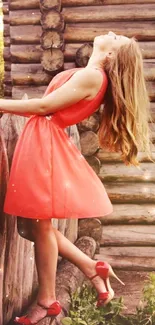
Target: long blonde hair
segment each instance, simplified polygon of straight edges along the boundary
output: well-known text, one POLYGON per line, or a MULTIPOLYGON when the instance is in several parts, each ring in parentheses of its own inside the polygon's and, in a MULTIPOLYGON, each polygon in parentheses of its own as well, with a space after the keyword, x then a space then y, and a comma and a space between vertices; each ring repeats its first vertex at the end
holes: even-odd
POLYGON ((107 90, 104 99, 104 108, 102 114, 100 127, 98 132, 100 145, 101 147, 110 150, 108 151, 120 152, 123 160, 126 165, 131 165, 140 166, 137 157, 138 151, 145 151, 149 159, 154 162, 151 157, 151 132, 148 122, 152 121, 149 105, 149 99, 144 78, 142 54, 138 44, 134 38, 132 38, 130 43, 122 45, 114 52, 114 56, 111 58, 104 61, 104 69, 109 80, 107 90))

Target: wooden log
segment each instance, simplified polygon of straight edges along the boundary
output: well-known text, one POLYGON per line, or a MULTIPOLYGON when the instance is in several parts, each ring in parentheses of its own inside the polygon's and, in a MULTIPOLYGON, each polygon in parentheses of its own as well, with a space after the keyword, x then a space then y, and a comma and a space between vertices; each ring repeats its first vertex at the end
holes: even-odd
POLYGON ((61 0, 52 0, 52 2, 49 0, 40 0, 40 8, 42 12, 46 10, 55 9, 59 11, 61 10, 61 0))
POLYGON ((26 119, 25 117, 12 114, 3 114, 2 118, 1 119, 1 125, 3 130, 5 142, 6 143, 8 158, 9 164, 11 167, 11 163, 15 147, 19 136, 22 131, 26 121, 26 119))
MULTIPOLYGON (((144 60, 145 58, 148 59, 155 58, 155 42, 140 42, 138 43, 142 51, 143 56, 144 60)), ((64 50, 65 61, 70 61, 75 60, 76 51, 80 48, 83 44, 79 42, 80 43, 71 43, 65 44, 65 52, 64 50)), ((88 45, 92 46, 91 44, 88 45)))
POLYGON ((27 9, 29 10, 23 9, 25 10, 10 11, 9 16, 10 24, 11 26, 26 25, 40 25, 40 21, 41 15, 40 11, 37 9, 27 9))
POLYGON ((155 247, 103 247, 105 248, 101 248, 100 253, 95 255, 95 259, 98 260, 107 260, 113 268, 117 269, 135 271, 154 271, 155 267, 155 247))
POLYGON ((42 72, 33 73, 17 72, 11 72, 11 80, 13 85, 33 85, 35 86, 40 85, 38 86, 48 85, 51 80, 51 76, 45 72, 44 71, 42 72))
POLYGON ((40 41, 41 45, 43 49, 57 48, 61 48, 64 49, 64 45, 63 34, 59 32, 52 30, 48 30, 50 31, 44 31, 42 34, 40 41))
POLYGON ((17 62, 16 64, 12 63, 11 66, 11 72, 17 73, 22 71, 22 72, 26 74, 29 73, 34 74, 39 73, 43 73, 44 71, 44 70, 41 64, 39 63, 26 64, 20 63, 18 64, 17 62))
MULTIPOLYGON (((135 4, 135 0, 62 0, 62 7, 70 7, 87 6, 97 6, 102 5, 104 6, 112 4, 116 5, 117 4, 135 4)), ((141 4, 147 4, 148 2, 148 0, 136 0, 136 4, 140 3, 141 4)), ((154 3, 154 0, 149 0, 149 3, 154 3)))
POLYGON ((9 15, 9 10, 8 3, 4 3, 4 2, 3 0, 2 6, 3 18, 5 14, 6 15, 9 15))
POLYGON ((12 96, 12 85, 8 85, 4 84, 4 97, 7 96, 12 96))
MULTIPOLYGON (((9 322, 12 315, 16 311, 20 310, 23 301, 25 305, 30 303, 32 290, 32 284, 34 264, 33 249, 30 243, 26 242, 19 237, 17 233, 16 224, 16 217, 9 215, 6 220, 6 238, 7 246, 6 244, 5 254, 4 269, 5 279, 3 287, 3 316, 4 314, 3 325, 9 322), (26 246, 26 252, 25 249, 25 244, 26 246), (26 283, 25 288, 24 284, 26 283)), ((4 114, 1 120, 1 124, 4 134, 7 147, 8 156, 11 164, 12 151, 15 146, 18 137, 17 133, 21 127, 21 122, 20 124, 16 123, 24 119, 21 117, 9 114, 4 114)))
POLYGON ((153 120, 154 123, 155 121, 155 102, 153 102, 151 103, 150 104, 151 116, 153 120))
POLYGON ((91 45, 86 43, 86 44, 83 45, 77 50, 75 59, 78 66, 82 67, 83 65, 83 67, 86 66, 92 53, 92 47, 91 45))
POLYGON ((40 21, 41 24, 43 29, 54 29, 58 31, 63 31, 64 29, 64 20, 62 14, 56 10, 50 10, 46 12, 44 12, 42 13, 40 21))
POLYGON ((43 95, 47 87, 45 86, 37 86, 37 87, 30 85, 32 86, 13 86, 12 89, 12 98, 15 99, 21 99, 24 93, 27 93, 28 97, 31 98, 41 98, 43 95))
POLYGON ((39 9, 39 0, 25 0, 21 2, 20 0, 12 0, 9 2, 9 6, 10 10, 15 10, 30 9, 39 9))
POLYGON ((7 23, 8 24, 4 24, 3 27, 3 36, 6 37, 10 35, 10 25, 7 23))
POLYGON ((11 58, 10 47, 6 46, 8 47, 4 47, 3 53, 3 57, 5 61, 9 61, 10 63, 11 58))
POLYGON ((40 63, 41 59, 41 55, 43 51, 40 45, 34 44, 32 45, 11 45, 10 49, 11 57, 11 61, 15 63, 40 63))
POLYGON ((11 72, 9 71, 4 71, 4 82, 5 84, 12 85, 11 72))
POLYGON ((99 175, 98 175, 101 180, 101 181, 106 182, 126 182, 142 182, 142 183, 146 181, 149 182, 155 182, 155 164, 153 163, 146 163, 144 162, 140 164, 140 168, 138 169, 134 166, 126 166, 125 164, 121 163, 114 164, 114 163, 103 165, 101 166, 99 175))
POLYGON ((41 56, 41 63, 43 67, 47 72, 52 74, 56 72, 60 72, 63 68, 64 63, 64 59, 63 52, 59 49, 47 49, 49 50, 44 50, 41 56))
POLYGON ((45 72, 41 64, 12 64, 11 67, 11 71, 12 81, 14 85, 31 85, 29 84, 38 85, 48 85, 48 84, 52 79, 52 78, 49 74, 45 73, 45 72))
POLYGON ((10 19, 8 14, 6 15, 4 15, 3 18, 3 24, 10 24, 10 19))
POLYGON ((104 225, 102 234, 101 245, 106 246, 155 246, 155 226, 151 225, 120 225, 119 227, 116 225, 112 226, 108 225, 110 226, 105 226, 104 225))
POLYGON ((113 209, 114 207, 114 209, 113 213, 107 216, 104 216, 100 218, 101 223, 104 225, 112 225, 116 224, 120 225, 127 224, 131 225, 134 224, 150 224, 155 225, 155 208, 154 204, 114 204, 113 209))
POLYGON ((118 188, 118 183, 113 182, 108 184, 104 183, 104 185, 106 189, 110 199, 113 203, 134 203, 138 204, 141 203, 155 203, 155 197, 154 184, 145 182, 144 184, 138 183, 134 184, 127 184, 123 182, 119 184, 118 188))
POLYGON ((4 70, 9 71, 11 71, 11 62, 7 61, 4 61, 4 70))
POLYGON ((67 62, 65 63, 64 64, 64 70, 66 70, 71 69, 76 67, 74 62, 67 62))
MULTIPOLYGON (((77 241, 78 231, 78 219, 68 219, 67 221, 66 219, 66 223, 65 234, 64 232, 65 237, 69 239, 71 242, 75 243, 76 239, 77 241)), ((59 223, 60 225, 60 222, 59 223)))
POLYGON ((101 223, 99 219, 81 219, 83 220, 79 220, 78 227, 78 236, 79 238, 85 236, 92 237, 95 241, 97 245, 96 248, 96 252, 99 252, 100 244, 102 233, 102 227, 101 223))
POLYGON ((9 47, 10 45, 10 35, 9 37, 5 37, 3 38, 4 42, 4 47, 9 47))
POLYGON ((155 101, 155 81, 148 81, 146 84, 149 96, 150 100, 151 101, 155 101))
POLYGON ((97 132, 97 131, 99 128, 99 118, 97 113, 94 113, 94 114, 85 119, 79 123, 78 124, 78 129, 80 132, 89 131, 89 130, 92 131, 97 132))
POLYGON ((155 58, 155 42, 140 42, 138 43, 142 51, 143 57, 144 58, 146 59, 155 58))
POLYGON ((41 26, 33 26, 33 28, 32 29, 32 25, 27 25, 25 29, 25 26, 10 26, 10 38, 11 44, 40 44, 40 40, 42 32, 42 30, 41 26))
MULTIPOLYGON (((119 153, 107 152, 102 149, 101 149, 94 155, 101 160, 104 164, 113 162, 114 163, 122 162, 122 161, 121 157, 119 153)), ((141 162, 150 162, 150 161, 144 152, 139 152, 138 155, 138 161, 141 162)), ((152 150, 152 156, 151 154, 152 159, 154 159, 155 161, 155 147, 153 152, 152 150)))
POLYGON ((86 132, 81 133, 80 137, 81 151, 84 156, 90 156, 92 155, 98 150, 99 146, 99 142, 98 137, 94 132, 90 131, 86 131, 86 132))
POLYGON ((98 176, 100 169, 101 165, 100 160, 96 157, 92 156, 90 157, 86 157, 86 159, 89 164, 96 173, 98 176))
POLYGON ((90 22, 97 23, 95 22, 118 21, 144 21, 151 20, 153 19, 151 18, 155 16, 155 4, 126 4, 125 9, 124 11, 124 6, 116 5, 115 5, 114 9, 112 5, 103 6, 88 6, 86 11, 84 6, 78 7, 67 8, 63 8, 62 12, 64 19, 66 23, 73 23, 90 22))
POLYGON ((144 64, 144 71, 145 79, 151 81, 155 81, 155 60, 151 61, 153 62, 149 62, 145 61, 144 64))
POLYGON ((66 42, 92 42, 95 36, 96 36, 108 33, 110 29, 111 30, 117 34, 120 35, 124 35, 128 37, 132 37, 134 36, 137 40, 146 41, 151 41, 155 40, 155 31, 153 22, 149 21, 150 22, 143 22, 143 29, 141 22, 133 22, 132 24, 129 22, 115 22, 91 23, 66 24, 65 32, 64 34, 64 38, 66 42))

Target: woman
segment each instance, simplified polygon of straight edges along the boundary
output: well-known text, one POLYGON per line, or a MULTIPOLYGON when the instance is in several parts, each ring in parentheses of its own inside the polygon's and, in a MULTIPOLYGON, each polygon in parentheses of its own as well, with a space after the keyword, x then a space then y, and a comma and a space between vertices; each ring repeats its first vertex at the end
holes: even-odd
POLYGON ((113 297, 114 293, 110 285, 109 276, 115 276, 109 264, 101 261, 95 262, 83 253, 57 230, 52 228, 51 218, 86 218, 103 216, 112 212, 113 208, 103 185, 95 173, 68 137, 64 131, 67 126, 78 123, 96 111, 103 101, 105 105, 99 132, 99 138, 101 146, 112 151, 120 152, 125 164, 138 165, 137 157, 138 149, 145 150, 150 158, 150 137, 148 125, 149 115, 148 103, 149 103, 144 80, 141 52, 135 40, 109 32, 108 34, 95 37, 93 45, 93 51, 86 68, 77 68, 62 72, 55 76, 49 85, 42 99, 18 100, 0 100, 1 111, 22 115, 33 115, 27 122, 18 142, 15 150, 4 208, 4 212, 31 219, 35 250, 36 264, 38 273, 39 289, 36 306, 29 315, 14 319, 19 324, 35 324, 44 317, 49 316, 54 317, 60 313, 61 307, 55 296, 55 281, 58 253, 76 264, 92 282, 98 293, 98 306, 107 304, 113 297))

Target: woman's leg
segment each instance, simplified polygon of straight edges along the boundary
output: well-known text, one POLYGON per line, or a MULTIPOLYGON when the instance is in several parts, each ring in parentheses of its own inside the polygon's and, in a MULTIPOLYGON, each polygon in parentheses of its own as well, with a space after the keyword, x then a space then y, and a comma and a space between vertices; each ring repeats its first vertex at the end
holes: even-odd
MULTIPOLYGON (((38 302, 48 308, 56 299, 55 292, 56 268, 57 270, 58 251, 57 240, 51 224, 51 220, 39 220, 39 222, 35 221, 32 221, 34 241, 35 257, 36 264, 38 276, 39 288, 37 299, 38 302)), ((39 306, 37 304, 28 315, 28 316, 32 323, 35 323, 45 316, 47 312, 39 306)))
MULTIPOLYGON (((59 253, 61 256, 69 260, 74 264, 88 277, 93 276, 96 272, 95 267, 97 263, 85 254, 61 233, 56 229, 52 227, 51 220, 46 220, 46 223, 42 220, 37 221, 39 222, 33 221, 33 232, 35 235, 35 241, 36 263, 38 272, 39 284, 39 288, 38 301, 42 303, 46 302, 46 299, 48 299, 48 295, 52 292, 52 296, 55 289, 55 278, 52 274, 52 272, 56 273, 56 269, 50 270, 50 266, 53 267, 53 255, 54 254, 53 249, 54 246, 50 245, 48 238, 50 238, 50 241, 56 241, 55 246, 57 243, 57 251, 56 256, 59 253), (42 259, 45 250, 47 257, 47 268, 45 268, 42 259), (46 239, 43 245, 43 240, 44 236, 46 239)), ((106 288, 104 282, 100 277, 97 277, 92 280, 93 285, 94 285, 98 292, 105 292, 106 288)), ((54 265, 56 265, 56 262, 54 262, 54 265)))
MULTIPOLYGON (((88 278, 91 277, 96 274, 96 268, 95 270, 96 265, 96 261, 95 261, 89 257, 70 241, 61 233, 57 229, 53 228, 57 242, 59 254, 63 257, 69 260, 79 268, 88 278)), ((98 293, 102 292, 106 292, 107 290, 105 286, 104 281, 99 277, 97 277, 92 280, 91 281, 93 285, 94 285, 98 293)))

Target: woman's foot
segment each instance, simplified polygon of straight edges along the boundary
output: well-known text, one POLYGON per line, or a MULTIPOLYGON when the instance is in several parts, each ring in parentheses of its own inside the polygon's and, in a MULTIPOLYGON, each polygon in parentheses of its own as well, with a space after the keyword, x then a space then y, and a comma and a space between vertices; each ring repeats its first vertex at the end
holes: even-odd
POLYGON ((37 324, 39 321, 47 316, 51 317, 54 316, 56 317, 60 312, 61 311, 61 307, 58 301, 52 301, 49 303, 48 301, 48 304, 44 303, 45 304, 36 303, 36 304, 30 311, 26 316, 18 317, 15 318, 15 322, 21 324, 29 325, 33 324, 37 324), (52 308, 49 308, 50 307, 52 308))
POLYGON ((112 288, 111 287, 109 278, 105 279, 101 278, 101 276, 97 275, 96 274, 96 266, 97 262, 96 261, 92 261, 92 264, 91 269, 87 270, 87 276, 91 281, 91 282, 97 291, 98 295, 97 307, 103 305, 104 306, 110 302, 110 300, 112 300, 114 296, 114 292, 112 288), (94 276, 95 275, 97 276, 94 276))

